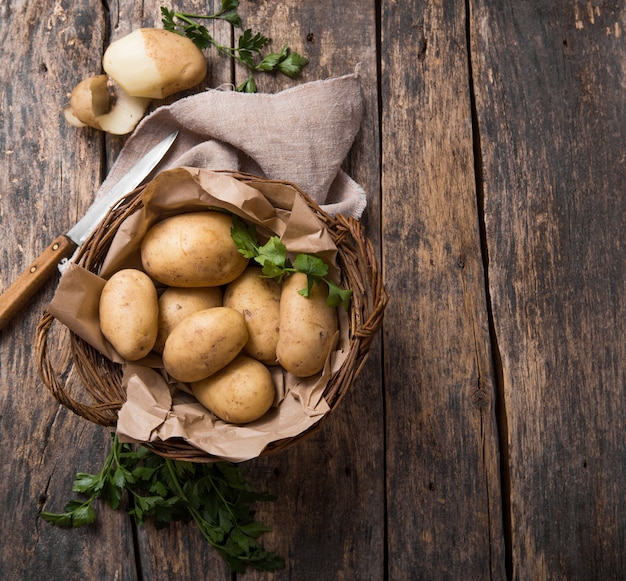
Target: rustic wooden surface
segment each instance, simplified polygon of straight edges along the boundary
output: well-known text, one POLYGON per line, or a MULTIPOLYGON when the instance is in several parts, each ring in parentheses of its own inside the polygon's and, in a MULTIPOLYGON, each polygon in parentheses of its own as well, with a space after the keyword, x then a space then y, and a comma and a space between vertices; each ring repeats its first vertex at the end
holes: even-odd
MULTIPOLYGON (((287 568, 274 574, 245 573, 244 579, 603 579, 622 579, 626 568, 626 447, 625 443, 626 351, 624 250, 626 159, 625 37, 626 7, 623 2, 502 2, 487 0, 406 2, 267 0, 241 0, 244 23, 309 56, 310 62, 300 79, 258 78, 260 91, 273 92, 298 83, 349 73, 360 66, 365 106, 364 124, 344 167, 368 191, 369 205, 363 220, 380 256, 391 297, 383 327, 361 376, 320 433, 278 455, 242 464, 254 488, 276 492, 280 501, 259 506, 258 516, 274 529, 263 537, 265 545, 285 557, 287 568)), ((39 509, 59 510, 68 497, 76 470, 97 471, 108 450, 109 434, 58 406, 37 377, 33 357, 34 328, 56 287, 51 281, 0 334, 0 574, 9 580, 92 579, 231 579, 229 571, 192 526, 178 525, 168 530, 137 529, 123 513, 100 508, 97 525, 72 531, 52 527, 37 517, 39 509)), ((125 140, 66 126, 61 111, 73 86, 86 75, 99 71, 102 52, 109 42, 140 26, 159 25, 159 2, 0 1, 0 292, 58 234, 66 231, 87 208, 125 140)), ((207 87, 242 81, 242 72, 209 52, 207 87)), ((216 1, 179 0, 166 4, 189 12, 211 10, 216 1)), ((227 41, 231 33, 216 25, 215 33, 227 41)))

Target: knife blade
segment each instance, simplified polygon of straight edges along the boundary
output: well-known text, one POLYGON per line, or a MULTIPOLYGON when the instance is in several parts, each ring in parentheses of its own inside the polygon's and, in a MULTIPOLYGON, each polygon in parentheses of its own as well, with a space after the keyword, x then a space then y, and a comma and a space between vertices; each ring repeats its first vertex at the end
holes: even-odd
POLYGON ((96 200, 81 219, 65 234, 58 236, 30 265, 0 297, 0 329, 14 317, 53 274, 62 260, 71 257, 77 248, 81 246, 110 210, 123 197, 140 185, 164 157, 177 137, 178 132, 176 130, 155 146, 132 167, 107 193, 96 200))

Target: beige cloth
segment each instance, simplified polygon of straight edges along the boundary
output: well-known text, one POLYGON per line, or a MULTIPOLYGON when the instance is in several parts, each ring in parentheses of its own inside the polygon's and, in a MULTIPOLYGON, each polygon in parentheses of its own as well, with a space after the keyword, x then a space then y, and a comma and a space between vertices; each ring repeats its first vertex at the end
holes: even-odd
POLYGON ((171 150, 156 171, 184 166, 215 170, 241 171, 270 179, 289 181, 297 185, 330 214, 342 214, 360 218, 366 206, 365 191, 340 168, 360 128, 363 112, 359 72, 350 75, 302 84, 275 94, 247 94, 217 89, 196 94, 159 108, 142 120, 128 140, 100 190, 99 196, 111 187, 155 144, 174 130, 179 130, 179 135, 171 150))

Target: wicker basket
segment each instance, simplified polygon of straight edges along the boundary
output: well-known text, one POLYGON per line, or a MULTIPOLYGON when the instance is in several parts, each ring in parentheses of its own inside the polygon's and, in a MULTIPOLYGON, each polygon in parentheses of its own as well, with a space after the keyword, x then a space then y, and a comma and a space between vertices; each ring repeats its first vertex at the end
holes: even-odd
MULTIPOLYGON (((365 236, 362 225, 358 220, 340 215, 330 216, 303 192, 293 184, 238 173, 224 172, 236 179, 250 184, 263 182, 288 185, 298 192, 327 228, 338 249, 337 261, 341 271, 342 285, 353 290, 349 326, 349 353, 342 365, 331 377, 324 391, 324 397, 333 412, 360 372, 366 360, 372 340, 381 326, 388 297, 371 243, 365 236)), ((57 332, 52 337, 55 320, 51 314, 45 311, 36 329, 36 356, 39 373, 43 382, 60 403, 80 416, 101 426, 112 427, 116 425, 119 410, 126 400, 126 394, 122 382, 122 367, 107 358, 72 332, 57 332), (88 402, 76 400, 76 391, 88 402), (75 376, 78 380, 71 381, 70 376, 75 376), (77 382, 82 389, 76 389, 77 382)), ((97 274, 120 224, 142 206, 141 193, 143 188, 138 188, 121 201, 107 216, 81 247, 76 257, 77 264, 97 274)), ((170 458, 199 462, 220 460, 182 440, 168 440, 146 444, 157 453, 170 458)), ((268 455, 285 449, 318 430, 330 414, 327 413, 322 420, 298 436, 273 442, 264 449, 261 455, 268 455)))

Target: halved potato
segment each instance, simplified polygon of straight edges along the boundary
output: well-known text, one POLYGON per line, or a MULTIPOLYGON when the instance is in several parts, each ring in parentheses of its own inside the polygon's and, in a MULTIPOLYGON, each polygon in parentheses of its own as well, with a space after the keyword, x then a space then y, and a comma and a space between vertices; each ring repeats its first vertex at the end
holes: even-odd
POLYGON ((103 67, 106 73, 118 83, 128 95, 161 99, 180 91, 191 88, 200 83, 206 75, 207 65, 203 52, 188 38, 163 29, 149 28, 140 28, 110 44, 103 57, 103 67))
POLYGON ((151 101, 150 98, 130 96, 105 75, 95 75, 80 82, 74 89, 70 98, 70 106, 64 110, 65 119, 72 125, 78 127, 88 126, 105 131, 112 134, 123 135, 131 132, 144 115, 151 101))

